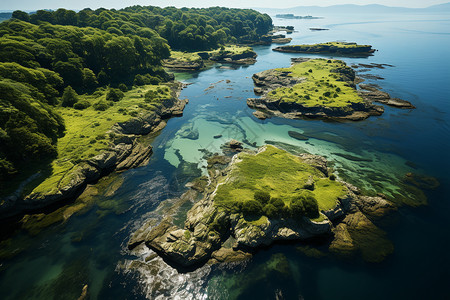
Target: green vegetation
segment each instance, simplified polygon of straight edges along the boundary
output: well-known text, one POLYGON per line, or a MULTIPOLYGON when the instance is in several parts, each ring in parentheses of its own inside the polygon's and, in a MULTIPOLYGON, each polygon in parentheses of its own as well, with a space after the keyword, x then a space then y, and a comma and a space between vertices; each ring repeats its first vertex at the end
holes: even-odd
MULTIPOLYGON (((133 82, 136 76, 151 76, 161 82, 167 81, 170 77, 161 66, 161 60, 169 56, 169 48, 164 39, 157 36, 150 38, 143 38, 134 35, 118 36, 99 29, 54 25, 40 22, 37 26, 24 21, 13 19, 0 24, 0 181, 2 192, 12 186, 4 181, 14 179, 13 175, 26 172, 38 161, 46 161, 61 155, 58 139, 64 135, 65 123, 73 121, 62 117, 63 111, 59 106, 76 109, 82 111, 94 104, 94 108, 104 111, 108 108, 103 104, 88 100, 89 96, 80 96, 76 94, 89 93, 102 86, 133 82)), ((122 92, 118 89, 113 100, 118 101, 122 92)), ((95 123, 95 115, 90 121, 95 123)))
POLYGON ((162 100, 171 97, 171 89, 167 86, 154 86, 150 85, 135 88, 125 93, 123 99, 117 102, 105 100, 109 92, 104 91, 95 95, 90 95, 78 96, 82 99, 78 102, 85 101, 92 105, 83 110, 78 110, 74 108, 57 108, 56 111, 65 119, 66 131, 64 136, 58 139, 57 148, 58 157, 51 164, 51 175, 38 185, 32 192, 48 193, 57 187, 62 178, 80 162, 91 158, 109 147, 112 136, 105 134, 115 123, 127 121, 140 112, 154 110, 162 100), (99 104, 103 104, 106 106, 99 110, 99 104))
POLYGON ((249 52, 253 52, 253 49, 251 47, 243 46, 231 45, 227 45, 214 50, 208 51, 186 52, 188 51, 171 51, 171 55, 170 58, 179 62, 193 62, 198 61, 204 59, 208 59, 217 57, 228 56, 238 56, 249 52))
POLYGON ((276 70, 280 72, 290 72, 289 76, 299 78, 305 78, 304 82, 295 85, 291 87, 286 87, 275 89, 268 94, 268 98, 284 102, 294 102, 307 107, 337 107, 342 108, 349 107, 354 103, 360 103, 364 101, 357 93, 355 89, 349 86, 345 77, 353 72, 343 61, 337 60, 314 59, 302 63, 296 64, 289 68, 281 69, 276 70))
POLYGON ((31 15, 21 11, 14 11, 11 19, 0 23, 0 185, 2 192, 11 191, 13 185, 4 182, 15 178, 21 181, 42 169, 42 165, 58 156, 58 163, 52 162, 53 173, 66 170, 68 166, 107 147, 107 140, 101 138, 113 123, 137 114, 136 105, 149 109, 165 96, 164 92, 157 97, 151 95, 134 102, 121 100, 132 85, 139 86, 147 91, 149 85, 157 85, 170 81, 172 77, 164 71, 161 62, 170 56, 170 48, 193 51, 217 49, 223 44, 258 40, 260 36, 267 33, 272 27, 271 17, 252 10, 229 9, 225 8, 186 9, 133 6, 122 10, 86 9, 78 12, 62 9, 53 12, 41 10, 31 15), (75 141, 72 132, 88 127, 88 117, 96 134, 79 131, 80 135, 90 137, 82 148, 90 147, 89 151, 81 150, 67 161, 61 162, 61 158, 67 157, 66 140, 75 141), (110 109, 121 109, 121 111, 108 116, 110 109), (108 95, 104 95, 105 88, 109 88, 108 95), (124 101, 124 105, 110 105, 124 101))
POLYGON ((261 221, 262 215, 271 218, 298 218, 304 216, 314 219, 319 218, 319 210, 328 210, 334 208, 337 203, 337 199, 346 193, 345 187, 341 183, 328 179, 318 170, 310 165, 303 162, 301 158, 285 151, 272 146, 267 146, 266 150, 255 155, 246 153, 239 154, 240 161, 235 164, 228 180, 219 185, 214 198, 215 204, 223 209, 234 212, 241 212, 246 216, 261 221), (311 191, 310 180, 314 180, 314 187, 311 191))
POLYGON ((272 19, 266 14, 262 14, 254 10, 246 9, 232 9, 219 7, 203 8, 186 8, 178 9, 174 7, 163 8, 150 6, 134 6, 119 10, 108 10, 103 8, 95 10, 85 9, 77 13, 73 11, 62 9, 53 12, 38 10, 33 16, 18 11, 14 12, 13 17, 36 24, 47 22, 51 24, 68 25, 83 27, 91 27, 104 30, 111 34, 120 35, 136 35, 142 38, 148 38, 160 36, 167 40, 169 45, 174 49, 187 50, 206 50, 218 48, 219 45, 229 43, 242 43, 259 41, 260 36, 268 33, 272 27, 272 19))

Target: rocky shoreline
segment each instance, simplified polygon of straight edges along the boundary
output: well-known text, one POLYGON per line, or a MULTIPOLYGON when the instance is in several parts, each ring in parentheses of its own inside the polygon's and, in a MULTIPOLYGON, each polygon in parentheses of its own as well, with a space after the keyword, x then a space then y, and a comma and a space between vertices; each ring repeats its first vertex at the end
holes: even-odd
POLYGON ((95 182, 102 177, 114 171, 122 171, 144 165, 148 162, 152 152, 152 146, 144 144, 139 141, 140 137, 162 130, 166 124, 166 120, 174 116, 181 116, 188 100, 179 100, 178 96, 184 85, 178 82, 174 82, 172 86, 172 97, 164 101, 161 106, 154 111, 148 112, 143 112, 137 116, 126 122, 115 124, 107 134, 113 136, 110 148, 100 153, 93 158, 75 165, 57 184, 52 190, 45 193, 32 193, 23 198, 20 195, 21 191, 2 199, 2 205, 0 211, 0 220, 22 215, 26 213, 37 211, 59 203, 64 203, 75 198, 83 192, 87 185, 95 182))
MULTIPOLYGON (((370 261, 379 261, 392 251, 392 245, 385 240, 381 230, 372 223, 372 218, 379 218, 396 209, 396 207, 384 198, 363 196, 357 188, 347 183, 340 181, 345 186, 346 192, 345 196, 338 198, 338 202, 335 207, 326 211, 321 211, 321 219, 313 220, 305 216, 295 219, 282 217, 264 218, 259 221, 250 221, 240 212, 228 212, 221 209, 216 205, 214 199, 218 187, 229 180, 235 164, 241 162, 241 157, 239 153, 232 158, 230 165, 225 168, 209 168, 210 182, 205 191, 203 198, 199 201, 188 211, 186 220, 182 228, 172 224, 172 217, 168 217, 156 226, 151 223, 144 224, 141 229, 135 232, 128 243, 128 248, 131 250, 142 244, 154 251, 164 259, 169 264, 181 270, 192 270, 205 264, 237 262, 249 259, 256 250, 280 241, 304 241, 316 237, 333 238, 329 249, 331 253, 344 254, 353 254, 359 251, 364 252, 356 237, 354 241, 350 236, 355 232, 365 232, 369 241, 372 233, 382 241, 383 247, 375 254, 366 257, 370 261)), ((320 171, 324 178, 329 177, 326 158, 309 154, 301 154, 297 156, 305 163, 320 171)), ((254 155, 266 151, 266 145, 253 154, 254 155)), ((181 199, 185 198, 192 191, 188 191, 181 199)))

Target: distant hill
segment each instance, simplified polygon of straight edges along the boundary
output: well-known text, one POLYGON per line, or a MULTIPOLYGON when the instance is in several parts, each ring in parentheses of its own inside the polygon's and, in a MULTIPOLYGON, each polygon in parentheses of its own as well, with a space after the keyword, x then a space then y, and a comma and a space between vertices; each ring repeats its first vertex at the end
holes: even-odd
POLYGON ((356 13, 373 14, 400 13, 450 13, 450 3, 435 5, 425 8, 417 8, 395 7, 386 6, 377 4, 363 5, 345 4, 347 5, 336 5, 324 7, 318 6, 301 6, 283 9, 261 8, 254 8, 254 9, 264 13, 272 14, 284 13, 289 12, 298 15, 310 15, 317 16, 321 14, 352 14, 356 13))
POLYGON ((12 14, 11 12, 3 12, 1 13, 0 14, 0 22, 4 21, 11 18, 12 14))

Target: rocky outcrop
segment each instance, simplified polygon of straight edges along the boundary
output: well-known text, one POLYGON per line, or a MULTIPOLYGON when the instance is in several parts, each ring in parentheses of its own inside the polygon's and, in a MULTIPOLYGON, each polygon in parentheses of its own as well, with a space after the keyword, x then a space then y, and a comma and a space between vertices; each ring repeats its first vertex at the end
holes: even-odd
POLYGON ((108 133, 113 136, 109 149, 103 151, 93 158, 76 165, 70 170, 57 182, 45 192, 33 192, 23 198, 18 195, 13 195, 4 199, 0 211, 0 219, 38 210, 54 204, 70 200, 81 194, 86 185, 94 182, 113 171, 121 171, 143 165, 147 163, 152 153, 152 146, 139 142, 139 137, 154 132, 161 130, 166 124, 165 120, 173 116, 181 115, 186 104, 186 100, 179 100, 178 95, 182 87, 182 83, 174 83, 172 89, 172 98, 165 101, 154 111, 142 113, 126 122, 118 123, 114 125, 108 133))
MULTIPOLYGON (((336 107, 323 105, 319 106, 308 106, 292 101, 285 101, 269 97, 269 93, 279 88, 292 87, 305 81, 305 78, 295 77, 288 71, 281 71, 277 69, 273 69, 254 74, 252 77, 255 86, 254 93, 261 96, 260 98, 250 98, 246 100, 248 106, 261 112, 266 118, 272 115, 291 119, 312 118, 358 121, 363 120, 371 116, 378 116, 383 114, 384 110, 382 106, 372 104, 376 102, 399 108, 408 109, 416 108, 410 102, 396 98, 391 98, 389 94, 381 91, 374 85, 361 84, 358 94, 364 101, 350 103, 348 106, 336 107)), ((332 73, 338 74, 338 81, 344 81, 349 86, 356 89, 357 79, 355 72, 352 68, 345 66, 331 70, 332 73)), ((293 58, 292 63, 302 63, 310 61, 308 58, 293 58)))
POLYGON ((185 60, 180 60, 173 58, 168 58, 163 61, 163 66, 170 69, 184 71, 196 71, 200 70, 205 67, 204 61, 202 59, 192 60, 193 61, 185 60))
MULTIPOLYGON (((235 155, 228 167, 220 172, 210 172, 212 177, 210 186, 205 192, 204 197, 189 210, 183 228, 175 226, 169 221, 165 220, 155 227, 154 224, 146 224, 131 237, 128 246, 130 250, 143 243, 148 247, 155 251, 169 263, 176 267, 194 269, 207 262, 212 263, 234 262, 249 259, 253 251, 261 247, 270 245, 277 241, 300 240, 307 240, 314 237, 329 236, 334 237, 330 250, 343 254, 353 253, 363 247, 358 243, 363 235, 353 236, 353 232, 370 234, 373 229, 377 237, 381 234, 378 229, 367 216, 378 217, 396 209, 391 203, 380 197, 374 197, 362 196, 357 188, 347 183, 342 182, 347 190, 346 195, 338 199, 335 207, 327 211, 322 211, 322 218, 317 221, 304 217, 294 219, 277 217, 271 218, 263 216, 257 220, 249 220, 240 212, 226 210, 215 204, 214 200, 215 192, 220 183, 230 180, 229 175, 235 163, 239 161, 239 156, 235 155)), ((299 154, 302 161, 320 170, 324 177, 328 176, 327 163, 325 158, 309 154, 299 154)), ((265 151, 263 147, 258 152, 265 151)))
POLYGON ((363 89, 358 92, 360 96, 368 101, 372 101, 381 103, 390 106, 403 109, 415 109, 415 106, 408 101, 397 98, 392 98, 387 92, 383 92, 372 86, 361 85, 359 86, 363 89))

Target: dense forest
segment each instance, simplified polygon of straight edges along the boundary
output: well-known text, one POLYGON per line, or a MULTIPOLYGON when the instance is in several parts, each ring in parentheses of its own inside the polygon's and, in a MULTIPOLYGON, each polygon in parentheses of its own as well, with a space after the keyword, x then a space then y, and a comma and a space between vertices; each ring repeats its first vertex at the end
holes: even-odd
POLYGON ((56 145, 58 137, 64 134, 64 119, 56 113, 54 108, 60 105, 79 108, 84 105, 77 105, 77 93, 92 93, 99 87, 119 87, 161 83, 172 79, 161 66, 162 60, 170 56, 170 49, 187 50, 205 50, 214 49, 226 43, 253 43, 271 29, 272 21, 268 15, 264 15, 252 10, 231 9, 215 7, 206 9, 168 8, 134 6, 120 10, 85 9, 77 13, 71 10, 59 9, 53 12, 40 10, 31 15, 21 11, 14 11, 11 19, 0 23, 0 180, 12 178, 20 169, 23 163, 57 156, 56 145))

